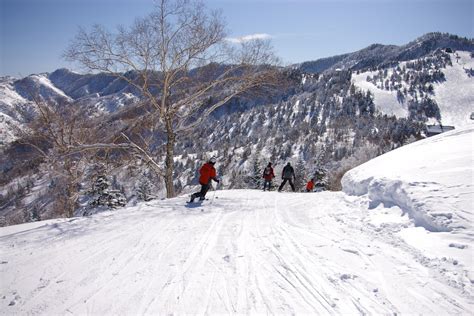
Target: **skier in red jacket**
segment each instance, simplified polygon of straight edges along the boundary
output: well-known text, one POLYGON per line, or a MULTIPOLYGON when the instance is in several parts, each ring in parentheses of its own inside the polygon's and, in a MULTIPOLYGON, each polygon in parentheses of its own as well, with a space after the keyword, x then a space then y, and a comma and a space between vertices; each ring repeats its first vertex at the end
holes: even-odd
POLYGON ((199 171, 200 175, 199 182, 201 185, 201 190, 191 195, 190 203, 194 202, 195 199, 199 197, 200 202, 205 199, 205 196, 211 185, 211 180, 215 181, 215 182, 219 183, 219 179, 217 179, 216 168, 215 170, 214 166, 216 162, 216 158, 212 157, 209 161, 202 166, 199 171))
POLYGON ((275 177, 271 162, 269 162, 263 173, 264 183, 263 191, 265 191, 268 185, 268 190, 270 191, 272 183, 272 179, 275 177))

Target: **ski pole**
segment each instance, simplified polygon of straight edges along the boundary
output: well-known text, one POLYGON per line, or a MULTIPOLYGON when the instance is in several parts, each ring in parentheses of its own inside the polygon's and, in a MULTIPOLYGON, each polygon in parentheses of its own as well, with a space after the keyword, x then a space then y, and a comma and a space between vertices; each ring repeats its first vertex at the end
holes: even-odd
POLYGON ((212 205, 215 198, 216 191, 217 191, 220 185, 220 182, 218 182, 218 185, 217 183, 216 188, 213 193, 213 196, 211 200, 210 205, 212 205))
POLYGON ((215 194, 216 190, 214 190, 212 199, 211 200, 210 205, 212 205, 215 197, 215 194))

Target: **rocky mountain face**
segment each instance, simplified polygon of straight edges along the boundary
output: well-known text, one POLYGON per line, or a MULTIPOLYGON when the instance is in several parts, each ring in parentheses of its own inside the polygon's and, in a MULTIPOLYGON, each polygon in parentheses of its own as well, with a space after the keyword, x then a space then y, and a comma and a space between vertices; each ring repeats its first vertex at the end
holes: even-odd
MULTIPOLYGON (((387 151, 424 137, 427 122, 443 122, 443 117, 450 117, 450 111, 455 108, 463 118, 467 115, 474 92, 463 92, 459 100, 443 98, 447 85, 463 87, 472 85, 474 79, 472 75, 474 44, 473 40, 446 34, 430 33, 402 46, 372 45, 360 51, 300 64, 287 73, 295 84, 286 90, 267 96, 247 96, 234 99, 214 113, 190 134, 180 135, 175 152, 175 188, 179 195, 193 191, 197 182, 196 171, 203 162, 213 155, 218 157, 218 173, 223 176, 223 183, 226 188, 256 188, 260 186, 260 173, 268 161, 273 162, 278 176, 285 162, 291 161, 296 169, 299 188, 322 167, 327 172, 328 189, 339 189, 340 179, 345 171, 387 151)), ((130 117, 146 122, 146 114, 134 106, 142 98, 138 92, 124 81, 107 74, 79 74, 63 68, 51 73, 32 75, 22 79, 2 78, 0 82, 0 132, 4 154, 0 160, 1 183, 0 188, 0 224, 10 224, 62 216, 54 197, 62 194, 53 170, 31 155, 31 148, 22 145, 17 131, 26 128, 38 114, 35 100, 78 107, 92 126, 97 126, 101 136, 111 139, 130 117)), ((146 192, 149 197, 164 197, 162 180, 143 162, 117 153, 103 153, 98 157, 83 163, 84 172, 78 182, 81 196, 75 215, 92 213, 88 193, 96 178, 98 169, 110 179, 111 189, 121 191, 131 204, 146 192)), ((150 146, 160 147, 163 135, 157 131, 150 146)), ((132 79, 136 76, 132 71, 125 75, 132 79)), ((157 150, 157 161, 163 160, 157 150)))

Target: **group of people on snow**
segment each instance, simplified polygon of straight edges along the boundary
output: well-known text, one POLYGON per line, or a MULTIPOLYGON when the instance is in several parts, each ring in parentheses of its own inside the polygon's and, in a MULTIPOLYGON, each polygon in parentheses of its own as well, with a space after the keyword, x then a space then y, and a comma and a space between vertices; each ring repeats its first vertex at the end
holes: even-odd
MULTIPOLYGON (((201 186, 201 190, 192 194, 189 202, 192 203, 197 197, 200 201, 205 200, 206 195, 211 185, 211 181, 220 182, 220 181, 217 177, 217 173, 214 166, 217 160, 213 157, 200 168, 199 173, 200 174, 199 181, 201 186)), ((289 161, 282 171, 282 182, 278 188, 278 192, 281 192, 286 183, 289 183, 293 192, 296 192, 294 182, 296 178, 294 169, 289 161)), ((262 177, 264 180, 263 191, 270 190, 272 186, 272 181, 275 177, 275 176, 271 161, 265 168, 262 177)), ((315 182, 313 177, 306 183, 306 192, 311 192, 314 190, 315 182)))
MULTIPOLYGON (((283 180, 278 189, 280 193, 287 182, 289 183, 293 192, 295 192, 294 182, 296 178, 294 168, 292 167, 289 161, 282 171, 282 180, 283 180)), ((273 167, 271 162, 269 162, 263 173, 264 183, 263 191, 266 191, 266 189, 270 190, 271 188, 273 178, 275 178, 273 167)), ((314 180, 312 177, 307 183, 305 188, 306 192, 312 192, 314 189, 314 180)))

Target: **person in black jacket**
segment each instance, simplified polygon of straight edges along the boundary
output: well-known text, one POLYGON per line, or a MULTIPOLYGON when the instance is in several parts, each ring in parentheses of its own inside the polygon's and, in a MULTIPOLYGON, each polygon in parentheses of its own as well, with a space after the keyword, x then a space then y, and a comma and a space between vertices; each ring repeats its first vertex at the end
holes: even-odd
POLYGON ((293 192, 295 192, 295 187, 293 182, 295 179, 295 173, 293 168, 290 163, 289 161, 286 166, 283 168, 282 175, 283 182, 281 184, 278 190, 280 192, 286 183, 289 182, 293 192))

